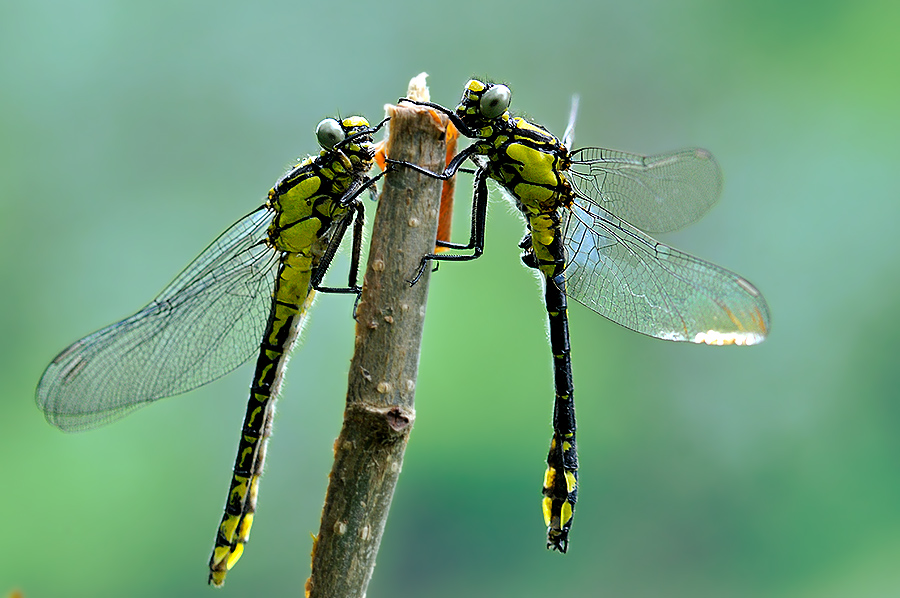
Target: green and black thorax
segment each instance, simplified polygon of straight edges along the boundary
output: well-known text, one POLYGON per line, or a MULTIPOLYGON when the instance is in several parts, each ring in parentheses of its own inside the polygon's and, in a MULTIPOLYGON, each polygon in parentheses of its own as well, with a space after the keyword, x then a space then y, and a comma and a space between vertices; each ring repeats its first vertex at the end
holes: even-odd
POLYGON ((373 129, 364 117, 351 117, 340 120, 324 119, 317 129, 317 137, 322 148, 320 155, 302 160, 281 178, 269 192, 267 206, 276 212, 269 230, 268 243, 277 250, 299 253, 306 253, 316 241, 325 238, 333 224, 347 213, 357 200, 359 190, 367 180, 366 175, 374 163, 373 129))

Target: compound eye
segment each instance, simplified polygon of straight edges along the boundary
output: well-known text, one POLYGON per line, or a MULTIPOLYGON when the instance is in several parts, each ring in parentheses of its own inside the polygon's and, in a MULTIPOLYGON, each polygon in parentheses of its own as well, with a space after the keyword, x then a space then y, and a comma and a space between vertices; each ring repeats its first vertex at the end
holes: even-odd
POLYGON ((333 149, 333 147, 345 139, 345 134, 343 129, 338 121, 332 118, 328 118, 321 121, 317 126, 316 131, 316 135, 319 145, 323 148, 327 150, 333 149))
POLYGON ((508 108, 510 104, 511 93, 509 88, 504 85, 495 85, 483 93, 479 106, 480 112, 486 119, 493 119, 502 115, 508 108))

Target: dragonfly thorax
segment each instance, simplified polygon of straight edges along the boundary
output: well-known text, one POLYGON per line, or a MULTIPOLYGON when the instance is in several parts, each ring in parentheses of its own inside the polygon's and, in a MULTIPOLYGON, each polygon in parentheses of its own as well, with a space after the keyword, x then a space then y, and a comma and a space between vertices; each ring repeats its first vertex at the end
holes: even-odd
POLYGON ((372 167, 374 156, 373 140, 368 121, 362 117, 351 117, 341 120, 325 119, 318 125, 317 136, 323 149, 317 157, 304 159, 282 177, 269 193, 267 206, 276 212, 269 229, 268 243, 277 250, 311 256, 315 252, 314 243, 320 241, 336 220, 344 216, 351 206, 342 200, 364 173, 372 167))
POLYGON ((572 200, 572 190, 565 174, 570 162, 567 150, 558 139, 542 128, 517 117, 512 120, 508 128, 489 139, 477 143, 478 151, 488 158, 488 174, 508 191, 516 201, 518 207, 527 217, 555 211, 564 206, 570 205, 572 200))

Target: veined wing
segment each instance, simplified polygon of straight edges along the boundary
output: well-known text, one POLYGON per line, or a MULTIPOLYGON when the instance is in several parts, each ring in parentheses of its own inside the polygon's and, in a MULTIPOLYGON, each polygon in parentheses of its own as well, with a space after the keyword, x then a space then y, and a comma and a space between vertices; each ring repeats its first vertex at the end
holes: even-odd
POLYGON ((98 331, 76 342, 59 354, 48 367, 37 387, 36 400, 49 422, 65 431, 83 430, 109 423, 154 400, 188 391, 226 374, 246 361, 258 348, 269 313, 278 260, 274 251, 264 243, 273 213, 263 206, 237 222, 214 241, 149 304, 132 316, 98 331))
POLYGON ((750 282, 730 271, 660 243, 623 220, 595 205, 590 206, 593 214, 576 204, 565 216, 564 232, 568 263, 565 271, 568 295, 598 313, 632 330, 661 339, 711 344, 756 344, 765 339, 770 327, 769 309, 762 295, 750 282))
POLYGON ((722 176, 718 164, 708 151, 696 148, 648 157, 594 147, 576 149, 570 154, 573 161, 568 173, 570 181, 577 191, 610 212, 647 232, 668 232, 695 222, 715 204, 721 192, 722 176))

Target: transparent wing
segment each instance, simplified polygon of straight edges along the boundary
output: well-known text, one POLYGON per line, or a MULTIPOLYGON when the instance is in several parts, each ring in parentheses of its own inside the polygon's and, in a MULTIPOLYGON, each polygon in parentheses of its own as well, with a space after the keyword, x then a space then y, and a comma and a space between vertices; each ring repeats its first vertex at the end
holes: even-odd
POLYGON ((564 232, 568 263, 566 273, 568 295, 600 314, 632 330, 661 339, 713 344, 757 344, 766 338, 770 324, 769 309, 760 292, 745 279, 723 268, 662 244, 599 206, 589 206, 594 213, 587 212, 584 207, 576 205, 565 214, 564 232))
POLYGON ((569 171, 569 180, 579 193, 642 230, 650 232, 668 232, 695 222, 715 204, 721 192, 722 178, 719 166, 708 151, 695 148, 649 157, 594 147, 576 149, 570 154, 573 161, 569 171))
POLYGON ((96 427, 120 418, 148 402, 187 391, 207 383, 231 371, 246 361, 258 348, 268 316, 278 261, 276 253, 263 242, 273 213, 265 208, 260 208, 237 222, 214 241, 148 305, 134 315, 77 341, 57 356, 48 367, 37 387, 36 400, 49 422, 67 432, 96 427))

